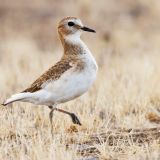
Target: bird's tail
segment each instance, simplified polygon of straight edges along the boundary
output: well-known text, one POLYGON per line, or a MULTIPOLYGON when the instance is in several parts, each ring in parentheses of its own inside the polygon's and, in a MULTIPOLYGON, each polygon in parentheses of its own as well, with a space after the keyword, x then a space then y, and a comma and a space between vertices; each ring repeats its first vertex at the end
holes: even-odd
POLYGON ((19 94, 15 94, 10 97, 11 98, 6 99, 2 105, 6 106, 7 105, 16 101, 22 101, 26 99, 27 97, 28 99, 28 93, 17 93, 19 94))

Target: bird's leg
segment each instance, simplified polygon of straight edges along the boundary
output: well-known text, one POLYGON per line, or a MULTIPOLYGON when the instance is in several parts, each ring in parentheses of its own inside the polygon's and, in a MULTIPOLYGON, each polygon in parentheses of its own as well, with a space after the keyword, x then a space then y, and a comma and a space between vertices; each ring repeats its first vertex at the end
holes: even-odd
POLYGON ((55 110, 69 115, 71 118, 73 123, 76 124, 81 125, 81 124, 78 118, 75 114, 61 109, 55 108, 54 107, 55 110))
POLYGON ((53 113, 55 109, 53 108, 52 108, 49 114, 50 122, 52 124, 53 113))
POLYGON ((53 106, 48 106, 51 110, 49 114, 50 123, 51 127, 51 134, 53 138, 53 122, 52 124, 53 113, 54 111, 58 111, 62 113, 68 114, 71 118, 73 123, 76 124, 81 125, 81 124, 77 116, 73 113, 60 109, 56 108, 53 106))
POLYGON ((50 123, 51 127, 51 133, 53 137, 53 122, 52 124, 53 113, 56 108, 52 106, 48 106, 51 110, 49 114, 50 123))

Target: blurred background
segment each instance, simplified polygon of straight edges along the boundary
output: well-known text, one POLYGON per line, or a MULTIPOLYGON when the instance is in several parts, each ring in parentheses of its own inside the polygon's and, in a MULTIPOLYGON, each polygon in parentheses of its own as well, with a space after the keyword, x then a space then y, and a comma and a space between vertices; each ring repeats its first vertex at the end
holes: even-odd
MULTIPOLYGON (((99 78, 104 80, 113 81, 110 74, 116 73, 116 78, 119 79, 123 75, 128 74, 124 79, 124 83, 128 85, 129 77, 135 77, 139 78, 132 81, 133 85, 142 84, 152 84, 155 89, 160 89, 158 85, 160 69, 159 65, 160 53, 160 1, 158 0, 103 0, 99 1, 85 0, 80 1, 72 0, 64 1, 66 0, 18 0, 14 1, 8 0, 0 2, 0 65, 1 63, 0 72, 0 86, 3 96, 12 92, 17 92, 22 90, 32 81, 57 61, 61 56, 63 51, 57 33, 57 23, 63 18, 67 16, 74 16, 80 18, 84 24, 96 30, 96 34, 85 33, 82 38, 83 38, 95 56, 100 68, 99 73, 104 76, 99 78), (154 83, 150 81, 152 77, 155 77, 154 83)), ((99 89, 101 83, 97 83, 99 89)), ((112 84, 108 83, 107 87, 112 84)), ((109 94, 110 90, 107 88, 109 94)))
MULTIPOLYGON (((141 129, 159 127, 160 121, 160 0, 101 0, 97 1, 89 0, 5 0, 0 0, 0 103, 2 103, 6 97, 23 90, 39 76, 62 57, 63 51, 57 32, 57 26, 59 21, 65 17, 70 16, 74 16, 80 18, 85 25, 96 30, 96 34, 86 32, 81 36, 92 52, 99 66, 98 76, 94 85, 84 96, 68 103, 59 106, 78 115, 82 123, 82 127, 72 125, 70 118, 61 114, 57 113, 53 116, 54 128, 54 141, 51 136, 48 115, 50 110, 45 107, 38 107, 35 105, 27 103, 13 103, 12 107, 1 107, 0 112, 0 159, 52 159, 54 153, 56 155, 54 159, 65 159, 69 160, 74 158, 68 158, 65 156, 77 153, 78 147, 74 147, 66 154, 66 138, 70 137, 67 133, 75 132, 79 143, 79 138, 86 134, 91 134, 118 128, 141 129), (11 141, 7 137, 13 137, 11 141)), ((118 142, 119 146, 115 145, 109 147, 107 143, 98 147, 101 152, 107 154, 107 160, 109 155, 115 159, 124 154, 129 157, 125 159, 160 159, 159 142, 153 141, 153 144, 144 142, 144 145, 139 145, 139 139, 134 143, 128 135, 129 140, 126 146, 126 137, 123 144, 118 142)))
MULTIPOLYGON (((74 143, 73 135, 68 136, 71 132, 75 130, 77 138, 77 142, 83 141, 83 134, 78 133, 91 134, 98 133, 104 130, 107 131, 114 128, 136 128, 144 129, 148 128, 159 127, 160 121, 160 0, 99 0, 97 1, 89 0, 0 0, 0 103, 2 103, 6 97, 23 90, 39 76, 62 57, 63 50, 57 32, 57 26, 59 21, 65 17, 70 16, 74 16, 80 18, 85 25, 96 30, 96 34, 86 32, 81 36, 92 52, 99 66, 99 72, 95 83, 91 89, 82 97, 68 103, 59 106, 78 115, 83 125, 74 127, 69 117, 57 113, 53 116, 54 128, 54 142, 51 136, 48 116, 49 110, 44 107, 32 107, 37 105, 26 103, 15 103, 9 107, 1 107, 0 112, 0 159, 53 159, 53 154, 57 155, 56 159, 65 159, 69 160, 66 155, 66 138, 70 139, 69 141, 74 143), (11 137, 12 141, 8 138, 4 137, 11 137)), ((134 144, 128 135, 129 140, 126 144, 126 137, 124 143, 118 142, 115 147, 104 144, 97 150, 105 153, 107 158, 99 158, 102 159, 113 159, 107 156, 109 155, 115 159, 124 153, 129 156, 127 159, 156 159, 160 159, 160 154, 159 141, 152 144, 145 141, 143 145, 139 145, 139 139, 134 144)), ((76 151, 79 147, 74 146, 67 155, 75 155, 76 151)))

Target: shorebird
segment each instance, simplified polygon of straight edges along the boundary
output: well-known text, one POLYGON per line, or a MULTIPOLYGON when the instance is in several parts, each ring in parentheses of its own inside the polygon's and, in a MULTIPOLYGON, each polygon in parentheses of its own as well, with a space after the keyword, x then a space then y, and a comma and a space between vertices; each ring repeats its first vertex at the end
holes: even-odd
POLYGON ((17 101, 26 102, 32 103, 38 105, 43 105, 48 106, 51 110, 49 114, 50 122, 52 124, 53 111, 58 111, 67 114, 71 117, 73 123, 76 124, 81 125, 80 121, 74 113, 70 112, 57 108, 57 104, 63 103, 74 99, 80 96, 88 90, 96 79, 96 75, 98 67, 96 62, 90 51, 83 41, 82 42, 81 37, 82 31, 92 32, 96 31, 84 26, 79 18, 72 17, 68 17, 63 19, 59 22, 58 29, 59 36, 63 47, 64 51, 63 55, 60 61, 58 62, 38 78, 30 87, 19 93, 13 95, 5 101, 2 105, 4 106, 17 101))

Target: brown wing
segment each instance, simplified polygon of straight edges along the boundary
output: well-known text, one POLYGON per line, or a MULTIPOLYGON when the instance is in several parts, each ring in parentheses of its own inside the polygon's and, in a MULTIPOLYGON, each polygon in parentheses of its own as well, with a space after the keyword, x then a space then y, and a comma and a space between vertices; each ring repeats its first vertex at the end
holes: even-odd
POLYGON ((41 87, 46 81, 51 80, 55 80, 59 78, 60 78, 61 75, 65 72, 72 67, 69 63, 69 59, 67 62, 67 60, 63 60, 63 59, 57 63, 47 71, 41 76, 28 88, 23 91, 24 92, 30 92, 32 93, 37 91, 41 89, 41 87))

